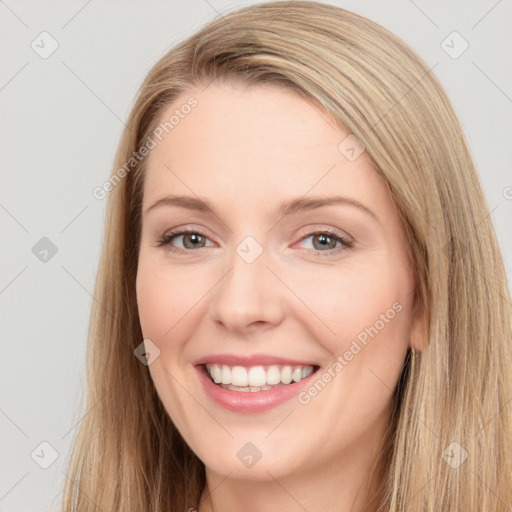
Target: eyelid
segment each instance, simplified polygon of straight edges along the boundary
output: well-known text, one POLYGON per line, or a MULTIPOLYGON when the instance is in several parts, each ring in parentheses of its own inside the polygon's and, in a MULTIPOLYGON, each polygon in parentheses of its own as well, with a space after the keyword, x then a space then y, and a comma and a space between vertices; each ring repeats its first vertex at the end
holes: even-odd
POLYGON ((324 224, 313 224, 302 230, 303 234, 299 235, 301 241, 305 238, 314 234, 326 233, 330 233, 333 235, 351 242, 354 242, 354 237, 349 233, 347 231, 324 224))
MULTIPOLYGON (((301 229, 302 234, 298 235, 300 241, 306 237, 314 234, 325 233, 330 233, 334 236, 337 236, 341 238, 347 239, 352 242, 354 241, 354 237, 346 231, 331 227, 324 224, 318 224, 301 229)), ((209 239, 211 238, 206 232, 207 230, 192 224, 175 227, 165 231, 161 237, 166 236, 171 233, 176 235, 181 234, 184 232, 196 232, 209 239)))

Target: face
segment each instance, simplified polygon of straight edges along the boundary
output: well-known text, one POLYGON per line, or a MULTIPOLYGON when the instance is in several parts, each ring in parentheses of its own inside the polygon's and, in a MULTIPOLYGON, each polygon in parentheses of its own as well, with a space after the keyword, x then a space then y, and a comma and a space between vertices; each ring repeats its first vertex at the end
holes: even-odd
POLYGON ((180 96, 161 119, 166 120, 192 96, 198 101, 150 153, 144 183, 142 232, 136 288, 141 326, 146 343, 161 351, 148 368, 159 396, 180 434, 212 473, 255 480, 297 474, 350 461, 352 469, 368 461, 387 427, 392 395, 418 321, 413 313, 414 279, 406 260, 406 241, 386 186, 352 139, 344 140, 350 133, 332 124, 323 112, 290 90, 274 87, 212 84, 203 91, 197 88, 180 96))

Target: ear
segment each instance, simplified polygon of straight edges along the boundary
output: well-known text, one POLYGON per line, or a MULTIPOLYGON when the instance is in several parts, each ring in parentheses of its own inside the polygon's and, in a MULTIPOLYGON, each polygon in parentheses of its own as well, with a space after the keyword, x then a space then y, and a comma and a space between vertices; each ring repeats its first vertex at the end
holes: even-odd
POLYGON ((425 310, 426 309, 422 299, 416 294, 413 307, 408 346, 415 349, 417 351, 421 351, 428 346, 427 331, 425 310))

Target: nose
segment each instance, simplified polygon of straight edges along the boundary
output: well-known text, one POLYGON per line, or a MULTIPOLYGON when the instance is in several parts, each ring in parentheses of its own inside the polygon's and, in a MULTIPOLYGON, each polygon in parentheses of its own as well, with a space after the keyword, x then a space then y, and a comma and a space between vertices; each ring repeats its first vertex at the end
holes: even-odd
POLYGON ((249 262, 235 252, 231 260, 231 267, 214 289, 210 305, 210 316, 219 325, 239 336, 246 335, 256 329, 269 329, 278 325, 283 321, 285 310, 285 291, 283 285, 275 276, 275 272, 268 269, 269 259, 265 250, 255 261, 249 262))

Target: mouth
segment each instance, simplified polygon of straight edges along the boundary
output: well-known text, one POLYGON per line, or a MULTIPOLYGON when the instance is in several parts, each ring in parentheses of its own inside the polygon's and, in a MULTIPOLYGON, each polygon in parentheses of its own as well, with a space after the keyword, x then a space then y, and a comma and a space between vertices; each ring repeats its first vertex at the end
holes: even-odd
POLYGON ((202 361, 195 365, 199 378, 208 398, 215 404, 231 412, 247 414, 263 413, 293 399, 307 386, 320 367, 314 364, 301 364, 297 362, 286 364, 282 361, 269 360, 267 365, 262 364, 249 366, 245 360, 246 365, 241 365, 239 360, 233 361, 229 365, 217 360, 216 362, 210 361, 202 361))
POLYGON ((289 386, 302 381, 317 371, 319 367, 315 365, 262 365, 247 367, 238 365, 232 366, 224 364, 210 363, 201 365, 203 371, 211 382, 226 390, 237 392, 247 392, 252 393, 272 390, 285 386, 289 386))

